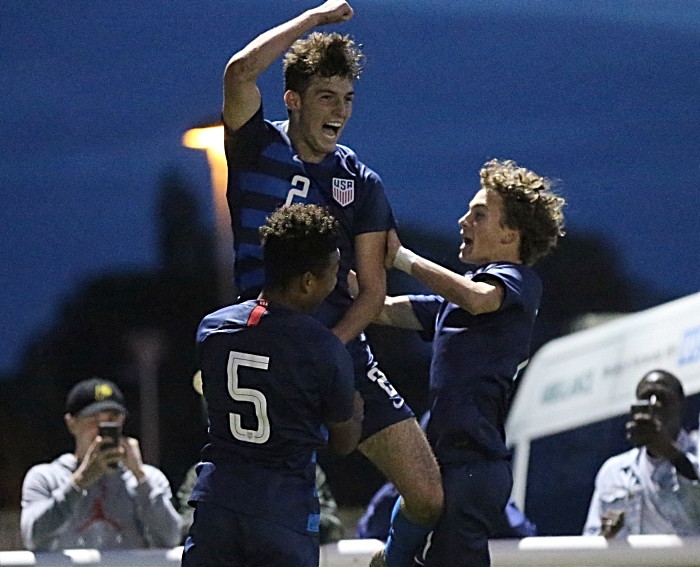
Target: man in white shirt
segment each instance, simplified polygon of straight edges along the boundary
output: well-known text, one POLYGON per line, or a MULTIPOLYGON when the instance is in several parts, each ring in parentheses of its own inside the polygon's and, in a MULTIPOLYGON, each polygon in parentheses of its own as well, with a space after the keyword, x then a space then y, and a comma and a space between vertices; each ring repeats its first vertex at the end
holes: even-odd
POLYGON ((677 377, 665 370, 653 370, 645 375, 638 384, 636 394, 638 402, 631 407, 631 419, 626 423, 627 437, 635 447, 624 453, 612 457, 605 462, 597 474, 594 490, 583 535, 600 535, 611 538, 640 534, 675 534, 681 536, 700 536, 700 487, 698 462, 697 441, 682 429, 685 400, 683 386, 677 377))

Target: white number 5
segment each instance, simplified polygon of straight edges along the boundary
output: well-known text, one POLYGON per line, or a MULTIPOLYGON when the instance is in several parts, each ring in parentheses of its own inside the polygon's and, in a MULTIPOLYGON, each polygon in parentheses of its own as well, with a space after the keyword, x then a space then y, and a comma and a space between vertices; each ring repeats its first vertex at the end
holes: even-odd
POLYGON ((269 363, 269 357, 231 351, 229 355, 227 370, 228 374, 228 393, 234 401, 247 402, 254 404, 258 426, 256 430, 243 428, 241 424, 241 416, 234 412, 229 413, 230 430, 234 438, 241 441, 259 444, 263 444, 268 441, 270 434, 270 425, 267 410, 267 401, 263 393, 258 390, 239 387, 238 367, 243 366, 267 371, 269 363))

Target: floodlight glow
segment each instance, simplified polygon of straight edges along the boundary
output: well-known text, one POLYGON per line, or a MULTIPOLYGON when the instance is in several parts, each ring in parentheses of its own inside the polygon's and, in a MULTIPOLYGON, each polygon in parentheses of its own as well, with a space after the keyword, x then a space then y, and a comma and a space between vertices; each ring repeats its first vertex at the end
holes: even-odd
POLYGON ((222 155, 224 155, 224 130, 223 125, 201 128, 194 128, 189 130, 184 134, 182 142, 184 146, 195 149, 202 149, 222 155))
POLYGON ((227 181, 228 174, 224 146, 224 129, 223 125, 190 129, 183 135, 182 142, 184 146, 194 149, 205 150, 210 170, 216 221, 217 251, 217 263, 219 267, 219 297, 223 304, 230 302, 236 297, 233 291, 233 238, 231 226, 231 220, 226 197, 227 181))

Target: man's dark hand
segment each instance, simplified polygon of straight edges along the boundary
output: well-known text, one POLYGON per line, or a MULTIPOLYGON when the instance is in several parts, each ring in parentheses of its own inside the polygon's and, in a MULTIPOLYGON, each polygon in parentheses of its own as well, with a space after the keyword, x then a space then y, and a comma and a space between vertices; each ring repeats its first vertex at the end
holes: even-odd
POLYGON ((611 539, 615 537, 623 527, 624 525, 625 512, 621 510, 609 510, 602 515, 601 522, 601 535, 607 539, 611 539))

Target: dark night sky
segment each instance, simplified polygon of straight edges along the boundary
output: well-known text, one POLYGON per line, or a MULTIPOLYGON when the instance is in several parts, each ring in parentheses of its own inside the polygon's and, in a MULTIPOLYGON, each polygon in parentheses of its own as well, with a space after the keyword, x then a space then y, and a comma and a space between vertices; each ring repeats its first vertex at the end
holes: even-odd
MULTIPOLYGON (((619 252, 624 272, 668 295, 692 294, 700 286, 700 4, 695 0, 566 0, 533 1, 357 0, 355 18, 340 28, 364 44, 368 65, 357 87, 355 114, 342 139, 382 175, 400 223, 422 223, 444 232, 456 231, 456 222, 476 188, 478 167, 490 157, 511 157, 541 173, 561 180, 560 191, 569 199, 568 222, 572 229, 605 233, 619 252)), ((154 267, 157 259, 154 213, 158 177, 165 167, 178 166, 185 172, 213 223, 207 164, 203 153, 181 147, 181 135, 192 125, 218 117, 223 68, 229 56, 255 35, 313 5, 299 0, 122 0, 118 2, 6 0, 0 4, 0 282, 0 371, 11 371, 25 342, 50 324, 60 302, 83 279, 107 270, 154 267)), ((269 117, 282 117, 280 65, 276 65, 260 81, 269 117)))

